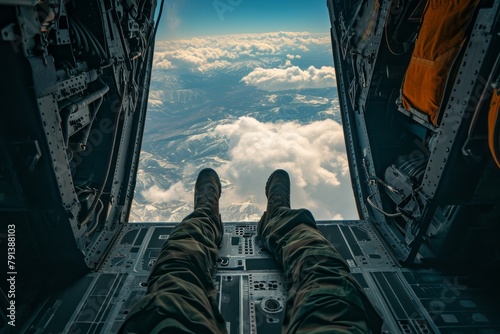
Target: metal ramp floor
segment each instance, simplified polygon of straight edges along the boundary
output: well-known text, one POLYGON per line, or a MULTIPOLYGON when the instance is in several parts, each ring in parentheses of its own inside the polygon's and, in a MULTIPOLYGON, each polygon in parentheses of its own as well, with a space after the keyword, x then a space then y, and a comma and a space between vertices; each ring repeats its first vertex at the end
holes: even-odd
MULTIPOLYGON (((317 225, 347 261, 354 275, 384 318, 384 333, 445 333, 454 334, 477 333, 485 334, 500 333, 500 307, 490 302, 487 291, 471 286, 466 277, 444 276, 432 270, 413 270, 402 268, 395 262, 370 225, 362 221, 324 221, 317 225)), ((115 333, 136 301, 145 293, 148 274, 158 255, 163 244, 176 224, 172 223, 142 223, 126 225, 98 272, 87 275, 67 289, 49 299, 34 314, 26 333, 115 333)), ((256 223, 225 223, 225 236, 219 253, 218 270, 215 278, 218 291, 218 300, 221 312, 226 320, 229 333, 279 333, 284 313, 286 294, 286 284, 276 263, 261 246, 256 236, 256 223)))

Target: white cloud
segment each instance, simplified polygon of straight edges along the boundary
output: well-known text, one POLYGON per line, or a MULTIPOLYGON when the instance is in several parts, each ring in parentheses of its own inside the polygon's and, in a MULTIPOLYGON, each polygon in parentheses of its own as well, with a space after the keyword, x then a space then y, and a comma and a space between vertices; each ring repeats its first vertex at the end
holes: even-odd
POLYGON ((287 54, 286 57, 291 60, 296 59, 300 59, 301 57, 301 55, 297 55, 287 54))
POLYGON ((182 182, 177 182, 171 186, 166 190, 162 189, 156 185, 154 185, 147 190, 141 192, 141 195, 150 203, 156 204, 163 203, 169 203, 178 201, 184 198, 188 192, 186 188, 182 182))
POLYGON ((334 87, 336 84, 334 67, 324 66, 318 69, 312 66, 305 70, 301 70, 297 65, 283 69, 277 68, 272 69, 256 68, 241 80, 245 83, 267 91, 275 91, 293 89, 316 88, 334 87))
POLYGON ((332 120, 319 121, 304 125, 297 122, 263 123, 251 117, 241 117, 236 122, 217 126, 214 135, 228 137, 230 161, 217 168, 218 174, 233 186, 223 190, 222 205, 250 200, 265 210, 266 200, 264 192, 265 182, 273 170, 280 168, 287 170, 292 178, 292 207, 308 207, 318 219, 356 218, 345 150, 343 133, 341 125, 332 120))
MULTIPOLYGON (((319 46, 327 47, 330 43, 330 37, 326 34, 312 34, 305 32, 277 32, 273 33, 251 34, 242 34, 193 38, 184 40, 160 41, 155 44, 156 51, 153 65, 155 68, 166 69, 177 68, 203 72, 217 67, 209 67, 212 62, 220 61, 219 65, 228 65, 228 62, 233 62, 244 58, 248 59, 258 56, 267 56, 288 54, 289 59, 300 58, 300 55, 294 55, 293 52, 308 52, 310 47, 319 46)), ((176 10, 174 7, 174 15, 176 10)))
POLYGON ((234 52, 230 52, 221 48, 208 46, 203 47, 187 46, 189 47, 156 52, 155 53, 153 65, 156 68, 163 69, 178 68, 202 71, 204 67, 206 69, 214 63, 221 65, 222 62, 226 66, 229 64, 227 60, 234 59, 238 56, 234 52))
POLYGON ((152 106, 156 107, 163 106, 163 102, 160 100, 153 99, 149 98, 148 101, 148 103, 152 106))
POLYGON ((149 92, 148 105, 154 107, 158 107, 163 106, 163 97, 160 91, 154 90, 150 90, 149 92))
POLYGON ((166 59, 162 59, 154 63, 154 66, 159 69, 169 69, 173 67, 172 63, 168 60, 166 59))

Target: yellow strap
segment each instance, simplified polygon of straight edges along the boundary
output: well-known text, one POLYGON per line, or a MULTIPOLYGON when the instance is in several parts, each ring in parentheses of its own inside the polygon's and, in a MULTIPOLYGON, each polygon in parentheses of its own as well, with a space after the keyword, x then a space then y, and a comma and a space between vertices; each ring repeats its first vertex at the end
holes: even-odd
POLYGON ((488 141, 489 145, 493 158, 498 166, 500 168, 500 156, 497 155, 497 152, 500 152, 500 147, 498 147, 500 143, 499 137, 500 129, 500 123, 498 122, 498 118, 500 107, 500 96, 495 89, 492 96, 488 118, 488 141))

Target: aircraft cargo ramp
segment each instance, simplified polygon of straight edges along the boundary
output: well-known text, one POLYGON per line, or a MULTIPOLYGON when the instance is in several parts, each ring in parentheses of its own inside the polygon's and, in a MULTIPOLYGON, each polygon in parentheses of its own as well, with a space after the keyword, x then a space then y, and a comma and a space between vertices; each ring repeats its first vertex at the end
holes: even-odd
MULTIPOLYGON (((317 224, 323 234, 329 239, 348 263, 354 276, 363 287, 374 305, 383 316, 385 333, 500 333, 500 309, 497 298, 476 286, 467 277, 443 275, 433 270, 402 268, 394 258, 370 225, 362 221, 322 221, 317 224)), ((142 223, 126 225, 97 272, 88 274, 61 292, 49 298, 33 312, 25 333, 115 333, 134 304, 145 293, 148 274, 175 223, 142 223)), ((286 295, 286 282, 277 264, 261 246, 256 235, 256 223, 225 223, 225 233, 222 246, 219 253, 218 270, 215 280, 218 291, 217 299, 229 333, 279 333, 282 325, 286 295)))

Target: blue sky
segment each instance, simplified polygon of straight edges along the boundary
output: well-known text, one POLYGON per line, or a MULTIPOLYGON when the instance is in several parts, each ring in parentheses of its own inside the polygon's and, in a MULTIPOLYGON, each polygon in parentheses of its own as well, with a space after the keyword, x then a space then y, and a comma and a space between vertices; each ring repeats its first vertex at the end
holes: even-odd
POLYGON ((255 33, 281 31, 329 32, 329 21, 326 0, 203 0, 165 0, 162 19, 157 36, 157 40, 164 40, 203 36, 242 33, 255 33))

